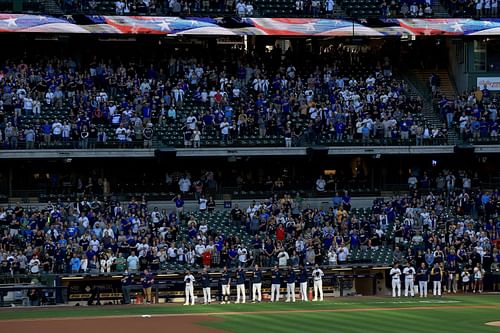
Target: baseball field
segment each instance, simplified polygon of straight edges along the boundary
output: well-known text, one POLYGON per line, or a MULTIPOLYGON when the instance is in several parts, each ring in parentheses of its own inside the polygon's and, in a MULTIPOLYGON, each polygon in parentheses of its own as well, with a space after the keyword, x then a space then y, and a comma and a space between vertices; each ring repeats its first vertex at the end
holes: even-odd
POLYGON ((186 306, 171 304, 118 306, 114 305, 91 307, 57 307, 4 309, 0 310, 0 332, 30 333, 81 332, 133 333, 174 332, 184 333, 199 332, 239 332, 243 333, 296 332, 382 332, 386 333, 417 332, 500 332, 500 311, 500 295, 478 295, 476 296, 453 296, 426 299, 414 298, 355 297, 330 299, 324 302, 290 303, 234 304, 218 305, 220 304, 186 306))

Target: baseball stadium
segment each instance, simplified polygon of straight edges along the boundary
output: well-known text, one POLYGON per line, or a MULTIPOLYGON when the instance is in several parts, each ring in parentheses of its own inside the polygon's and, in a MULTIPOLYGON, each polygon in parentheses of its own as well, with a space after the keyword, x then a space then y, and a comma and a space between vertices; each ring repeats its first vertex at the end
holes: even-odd
POLYGON ((274 332, 500 332, 500 125, 500 20, 496 0, 0 0, 0 189, 0 332, 233 332, 237 333, 274 332))

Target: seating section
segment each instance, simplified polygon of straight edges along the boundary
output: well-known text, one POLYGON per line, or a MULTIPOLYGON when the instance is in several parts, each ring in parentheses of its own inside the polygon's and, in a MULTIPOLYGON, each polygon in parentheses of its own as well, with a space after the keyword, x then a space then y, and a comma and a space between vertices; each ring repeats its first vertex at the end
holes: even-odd
MULTIPOLYGON (((150 59, 150 69, 146 71, 143 66, 137 66, 134 61, 119 64, 103 57, 99 65, 83 62, 75 73, 71 74, 76 65, 72 59, 58 59, 56 68, 51 64, 33 79, 41 80, 35 89, 22 80, 12 88, 5 79, 0 86, 5 92, 2 96, 7 122, 1 125, 3 148, 18 149, 74 148, 89 149, 113 147, 128 148, 148 148, 175 147, 193 148, 226 146, 251 147, 293 147, 351 145, 398 145, 447 144, 446 129, 433 128, 422 113, 423 102, 412 91, 404 80, 396 76, 389 57, 378 58, 363 48, 339 44, 306 56, 315 62, 300 63, 298 51, 275 50, 261 53, 257 56, 262 65, 257 66, 249 60, 249 54, 243 50, 219 50, 228 54, 220 61, 229 65, 224 69, 206 55, 192 56, 188 63, 180 58, 171 58, 176 63, 164 72, 166 64, 159 59, 150 59), (241 66, 230 59, 242 59, 241 66), (53 81, 52 76, 61 77, 60 82, 53 81), (281 60, 277 63, 276 52, 280 52, 281 60)), ((24 66, 37 66, 30 63, 6 66, 6 77, 22 76, 24 66)))
POLYGON ((376 17, 380 16, 380 0, 340 0, 339 4, 349 16, 354 17, 360 18, 369 17, 376 17))
MULTIPOLYGON (((163 1, 136 1, 127 3, 119 1, 103 0, 93 0, 81 2, 61 0, 49 0, 45 2, 40 0, 23 0, 22 7, 18 8, 13 0, 1 0, 0 5, 1 12, 12 12, 62 14, 114 15, 191 16, 208 16, 212 17, 229 16, 274 17, 321 17, 352 18, 357 19, 381 17, 429 17, 433 15, 431 6, 426 10, 425 1, 420 1, 399 0, 395 1, 379 0, 344 0, 334 1, 334 11, 326 12, 327 5, 325 0, 320 0, 318 10, 313 9, 311 1, 297 0, 271 0, 267 1, 261 0, 245 1, 245 6, 243 11, 236 10, 239 1, 227 0, 222 7, 218 2, 207 1, 191 2, 187 4, 181 1, 174 1, 177 5, 167 7, 163 1), (122 3, 121 7, 117 7, 117 3, 122 3)), ((459 8, 448 1, 443 0, 443 4, 452 15, 463 16, 477 15, 474 7, 471 11, 469 7, 459 8)), ((488 10, 483 10, 483 16, 497 16, 488 10)))
POLYGON ((268 17, 293 17, 300 14, 295 9, 295 2, 290 0, 256 0, 255 2, 257 11, 261 16, 268 17))
POLYGON ((0 0, 0 12, 5 13, 15 12, 30 13, 43 13, 45 8, 41 1, 21 0, 21 5, 18 9, 14 4, 14 0, 0 0))

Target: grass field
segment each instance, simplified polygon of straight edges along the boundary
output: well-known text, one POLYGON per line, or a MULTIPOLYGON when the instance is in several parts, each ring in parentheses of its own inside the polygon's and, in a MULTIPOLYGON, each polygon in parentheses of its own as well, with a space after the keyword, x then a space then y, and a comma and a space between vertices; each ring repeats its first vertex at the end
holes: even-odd
POLYGON ((169 315, 190 315, 199 314, 220 319, 215 321, 200 322, 200 324, 232 332, 250 333, 287 332, 387 332, 500 332, 500 327, 486 326, 485 322, 500 321, 500 295, 483 295, 479 296, 452 296, 435 299, 405 298, 397 299, 377 297, 358 297, 331 299, 321 303, 276 303, 215 305, 205 306, 201 305, 186 307, 175 305, 127 306, 75 307, 26 309, 1 309, 0 320, 13 319, 68 317, 135 316, 147 314, 154 316, 169 315))

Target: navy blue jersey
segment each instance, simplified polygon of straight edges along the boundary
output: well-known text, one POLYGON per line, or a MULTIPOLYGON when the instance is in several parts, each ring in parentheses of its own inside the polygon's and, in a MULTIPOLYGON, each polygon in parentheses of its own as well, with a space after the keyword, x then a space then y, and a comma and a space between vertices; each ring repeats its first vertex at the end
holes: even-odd
POLYGON ((273 269, 271 277, 272 279, 272 284, 277 284, 278 286, 281 282, 281 275, 279 270, 275 271, 273 269))
POLYGON ((154 278, 152 274, 150 273, 143 275, 141 281, 143 289, 144 288, 151 288, 154 282, 154 278))
POLYGON ((203 273, 201 276, 201 280, 202 288, 206 288, 210 287, 210 281, 211 283, 210 276, 208 273, 203 273))
POLYGON ((221 276, 221 284, 226 285, 229 283, 230 277, 230 272, 226 271, 227 272, 223 272, 221 276))
POLYGON ((307 282, 308 278, 307 274, 307 270, 305 269, 301 270, 300 273, 299 279, 300 283, 302 283, 307 282))
POLYGON ((132 285, 133 281, 132 276, 129 274, 125 274, 127 275, 124 275, 121 281, 122 281, 122 285, 124 286, 128 286, 132 285))
POLYGON ((417 280, 420 281, 428 281, 428 274, 429 274, 427 269, 425 268, 419 268, 417 272, 417 280))
POLYGON ((245 272, 242 270, 238 271, 237 270, 236 276, 237 284, 244 284, 245 282, 245 272))
POLYGON ((255 270, 253 273, 253 283, 261 283, 262 281, 262 271, 260 270, 255 270))
POLYGON ((289 270, 287 276, 287 283, 295 283, 296 279, 296 275, 294 270, 289 270))
POLYGON ((433 268, 431 273, 433 282, 434 281, 441 281, 442 279, 442 275, 441 268, 437 267, 439 268, 433 268))

